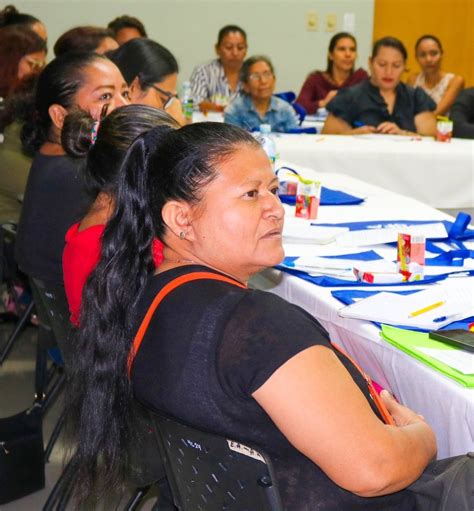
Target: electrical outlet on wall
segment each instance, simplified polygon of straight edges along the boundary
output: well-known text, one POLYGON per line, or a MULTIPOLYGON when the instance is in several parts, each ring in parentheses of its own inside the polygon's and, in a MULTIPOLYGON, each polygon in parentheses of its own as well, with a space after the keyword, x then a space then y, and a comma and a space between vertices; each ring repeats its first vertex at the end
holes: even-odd
POLYGON ((311 10, 306 13, 306 30, 309 31, 317 31, 318 29, 318 15, 316 11, 312 10, 311 10))
POLYGON ((325 26, 326 32, 333 32, 336 30, 337 22, 337 15, 334 13, 330 13, 326 15, 326 21, 325 26))

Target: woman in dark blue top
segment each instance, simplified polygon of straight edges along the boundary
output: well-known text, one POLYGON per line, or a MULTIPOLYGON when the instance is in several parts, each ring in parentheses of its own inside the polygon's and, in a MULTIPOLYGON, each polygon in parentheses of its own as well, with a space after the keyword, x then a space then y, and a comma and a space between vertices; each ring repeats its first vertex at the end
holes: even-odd
POLYGON ((322 133, 333 134, 354 134, 375 133, 399 135, 409 135, 418 134, 430 136, 434 136, 436 131, 436 120, 433 113, 437 104, 420 88, 413 88, 401 82, 401 77, 404 70, 407 54, 405 47, 399 40, 391 37, 385 37, 374 44, 372 55, 370 59, 370 67, 371 75, 370 79, 347 89, 341 90, 337 96, 326 106, 329 113, 322 133))

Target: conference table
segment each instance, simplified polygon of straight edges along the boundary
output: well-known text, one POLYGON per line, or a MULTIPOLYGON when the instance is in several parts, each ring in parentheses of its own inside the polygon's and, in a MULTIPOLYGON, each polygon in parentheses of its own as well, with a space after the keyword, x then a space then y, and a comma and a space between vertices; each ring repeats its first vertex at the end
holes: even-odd
POLYGON ((451 143, 441 143, 427 137, 406 137, 386 135, 363 135, 353 136, 331 135, 284 135, 274 134, 278 152, 281 158, 315 170, 319 172, 345 174, 419 200, 435 208, 474 208, 474 140, 452 139, 451 143))
MULTIPOLYGON (((339 317, 338 310, 345 305, 332 296, 330 287, 322 287, 281 270, 273 268, 256 275, 250 283, 253 287, 274 293, 303 308, 315 316, 328 331, 331 339, 343 347, 375 381, 393 392, 401 402, 424 416, 436 433, 438 441, 438 458, 474 451, 474 389, 465 387, 393 346, 380 337, 380 329, 373 322, 339 317)), ((298 170, 304 177, 320 179, 323 185, 329 188, 341 190, 366 199, 362 204, 354 206, 320 206, 317 221, 331 223, 377 220, 444 220, 452 218, 414 199, 339 173, 322 173, 287 162, 281 162, 298 170)), ((289 243, 284 240, 286 256, 321 255, 335 253, 332 244, 324 245, 289 243)), ((294 208, 285 204, 286 216, 294 216, 294 208)))

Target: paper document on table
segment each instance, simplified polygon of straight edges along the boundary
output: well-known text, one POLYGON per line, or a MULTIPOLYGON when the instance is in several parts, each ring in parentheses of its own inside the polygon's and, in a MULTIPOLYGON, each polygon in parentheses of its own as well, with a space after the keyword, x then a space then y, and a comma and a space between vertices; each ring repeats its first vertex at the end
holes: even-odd
POLYGON ((336 241, 338 245, 347 246, 361 246, 382 244, 396 242, 398 238, 398 233, 402 232, 404 233, 422 235, 428 239, 446 238, 447 234, 446 227, 441 223, 436 223, 413 225, 406 224, 395 225, 384 228, 366 229, 350 231, 337 237, 336 241))
POLYGON ((471 353, 465 350, 457 349, 438 349, 422 347, 418 347, 418 351, 419 351, 442 362, 451 367, 465 374, 474 374, 474 353, 471 353))
POLYGON ((343 317, 373 321, 387 324, 418 328, 428 330, 438 329, 454 321, 468 317, 474 314, 474 278, 466 278, 454 284, 446 281, 441 285, 437 285, 416 293, 408 295, 402 295, 386 292, 381 292, 339 310, 338 314, 343 317))
POLYGON ((297 219, 293 220, 285 220, 283 232, 284 241, 296 243, 303 243, 326 244, 334 241, 337 236, 348 231, 348 228, 342 227, 321 227, 313 225, 306 221, 297 219))
POLYGON ((397 267, 395 262, 380 259, 369 261, 345 259, 338 259, 334 257, 329 258, 314 256, 302 256, 294 260, 293 264, 296 269, 300 269, 304 271, 313 270, 351 270, 355 267, 363 271, 384 272, 397 272, 397 267))

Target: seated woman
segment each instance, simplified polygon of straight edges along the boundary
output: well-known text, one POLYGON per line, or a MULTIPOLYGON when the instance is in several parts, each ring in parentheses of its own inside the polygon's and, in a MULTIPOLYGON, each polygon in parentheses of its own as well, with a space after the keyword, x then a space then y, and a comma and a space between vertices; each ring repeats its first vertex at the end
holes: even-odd
POLYGON ((375 42, 369 62, 371 75, 370 79, 350 88, 341 90, 336 97, 331 100, 326 107, 329 113, 323 128, 323 133, 330 134, 357 134, 372 133, 402 135, 407 135, 411 136, 415 134, 434 136, 436 132, 436 119, 433 113, 436 107, 434 101, 420 88, 413 88, 401 82, 401 77, 404 70, 407 57, 407 52, 402 42, 392 37, 385 37, 375 42))
POLYGON ((298 119, 294 109, 288 102, 273 96, 276 80, 273 66, 269 58, 264 56, 254 56, 247 59, 244 63, 241 70, 241 78, 244 94, 234 99, 227 107, 224 114, 224 121, 241 127, 251 131, 257 130, 261 124, 270 124, 273 132, 287 132, 298 127, 298 119))
POLYGON ((116 50, 107 55, 115 63, 122 73, 129 86, 131 103, 142 104, 165 110, 181 124, 185 124, 181 103, 177 97, 177 84, 179 68, 176 60, 172 53, 166 48, 153 40, 144 38, 137 38, 129 41, 116 50))
POLYGON ((445 115, 449 116, 449 111, 456 98, 464 86, 464 80, 461 76, 445 72, 441 68, 442 64, 443 50, 440 40, 436 36, 430 35, 424 35, 417 40, 415 47, 415 54, 417 61, 421 68, 421 72, 410 76, 408 80, 408 84, 414 87, 421 87, 437 104, 435 112, 436 115, 445 115))
POLYGON ((31 116, 31 104, 35 79, 44 66, 46 57, 46 43, 39 35, 26 26, 13 25, 0 29, 0 62, 2 63, 0 73, 0 97, 4 99, 4 109, 0 111, 0 131, 4 136, 4 141, 0 145, 0 222, 11 221, 18 221, 21 207, 18 197, 24 192, 32 159, 31 155, 26 154, 23 150, 20 138, 20 132, 23 122, 31 116))
POLYGON ((467 138, 474 139, 474 87, 463 90, 459 95, 452 107, 451 114, 451 118, 453 122, 453 136, 461 138, 467 138))
POLYGON ((65 154, 60 141, 65 116, 79 107, 89 112, 97 120, 106 112, 128 103, 128 88, 118 68, 104 56, 93 53, 76 53, 72 52, 56 58, 45 67, 38 80, 35 101, 35 108, 22 129, 22 140, 27 149, 35 155, 29 175, 23 202, 16 244, 16 256, 19 267, 26 274, 43 280, 63 283, 62 258, 65 233, 70 226, 82 218, 89 208, 91 201, 87 193, 83 174, 80 169, 80 161, 65 154))
POLYGON ((138 18, 127 15, 123 15, 116 18, 108 24, 108 29, 112 30, 115 39, 120 46, 132 39, 137 38, 147 38, 147 33, 143 23, 138 18))
POLYGON ((56 42, 53 49, 55 56, 59 56, 69 52, 94 52, 100 54, 104 54, 119 47, 114 37, 112 31, 103 27, 89 26, 81 26, 70 29, 61 35, 56 42))
MULTIPOLYGON (((80 307, 83 288, 89 275, 98 262, 100 254, 100 239, 114 207, 119 169, 126 151, 136 137, 158 125, 163 125, 178 129, 179 124, 163 111, 143 105, 129 105, 116 109, 98 124, 86 111, 79 111, 66 116, 61 135, 62 144, 67 154, 75 158, 86 158, 85 172, 88 189, 94 201, 83 219, 69 228, 65 237, 66 243, 63 254, 63 273, 65 290, 71 314, 71 321, 76 327, 79 323, 80 307)), ((153 248, 153 259, 156 266, 160 264, 162 257, 162 244, 156 239, 153 248)))
POLYGON ((191 94, 195 104, 198 104, 201 111, 223 111, 226 105, 239 94, 241 89, 240 70, 247 52, 247 40, 246 31, 235 25, 227 25, 220 30, 215 48, 218 58, 196 67, 193 72, 190 79, 191 85, 191 94))
POLYGON ((334 35, 331 39, 329 44, 326 71, 314 71, 307 77, 299 94, 296 100, 297 103, 304 107, 308 114, 314 114, 320 108, 325 108, 328 102, 337 94, 338 90, 352 86, 368 78, 367 72, 360 68, 354 71, 354 66, 357 56, 357 43, 354 36, 346 32, 341 32, 334 35))
POLYGON ((419 476, 436 453, 435 435, 423 418, 394 400, 386 391, 381 395, 396 425, 384 425, 359 373, 347 358, 334 349, 324 328, 310 314, 274 295, 246 287, 252 275, 283 260, 282 234, 284 211, 277 195, 278 181, 260 144, 243 129, 223 123, 196 123, 176 130, 156 128, 137 138, 128 151, 121 170, 115 210, 103 234, 101 259, 86 285, 83 296, 81 324, 75 343, 75 370, 69 381, 67 412, 73 425, 78 498, 88 496, 97 481, 99 466, 105 474, 104 485, 115 484, 117 471, 126 461, 125 447, 130 434, 130 402, 132 394, 148 407, 163 411, 199 428, 258 445, 272 456, 285 511, 414 510, 413 495, 404 489, 419 476), (192 277, 201 272, 208 272, 207 278, 177 286, 148 317, 152 318, 140 346, 132 346, 134 333, 157 293, 178 277, 192 277), (153 276, 150 249, 154 233, 164 242, 164 261, 153 276))
POLYGON ((46 42, 47 40, 47 30, 44 24, 39 19, 32 15, 20 12, 12 5, 7 5, 4 9, 0 11, 0 27, 15 26, 22 26, 28 28, 36 33, 46 42))

